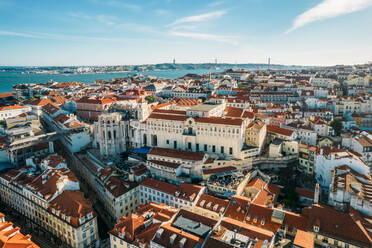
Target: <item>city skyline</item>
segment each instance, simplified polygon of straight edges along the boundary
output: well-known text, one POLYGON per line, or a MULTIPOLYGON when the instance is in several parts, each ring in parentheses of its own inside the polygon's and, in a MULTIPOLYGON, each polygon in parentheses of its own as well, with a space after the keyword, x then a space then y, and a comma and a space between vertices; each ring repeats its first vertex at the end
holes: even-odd
POLYGON ((0 0, 0 13, 3 19, 0 25, 1 65, 20 66, 108 65, 169 63, 175 58, 178 63, 213 63, 216 57, 220 63, 266 63, 269 56, 273 64, 318 65, 353 64, 366 63, 372 59, 372 35, 369 29, 372 23, 372 0, 330 0, 292 1, 252 0, 239 2, 227 1, 208 1, 204 2, 194 1, 183 2, 166 0, 162 1, 123 1, 115 0, 103 2, 92 0, 74 2, 52 3, 45 1, 32 2, 0 0))

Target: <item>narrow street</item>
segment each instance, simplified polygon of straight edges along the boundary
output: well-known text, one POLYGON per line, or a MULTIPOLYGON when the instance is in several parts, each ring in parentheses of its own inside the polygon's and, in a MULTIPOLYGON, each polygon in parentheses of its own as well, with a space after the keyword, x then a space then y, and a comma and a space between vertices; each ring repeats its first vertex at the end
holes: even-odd
POLYGON ((43 230, 30 220, 23 216, 1 203, 0 206, 0 210, 5 216, 5 221, 12 222, 14 227, 19 227, 22 234, 27 235, 31 235, 31 240, 38 245, 43 248, 48 248, 65 247, 60 245, 56 242, 56 238, 51 236, 51 234, 43 230))
POLYGON ((109 238, 108 231, 112 230, 112 226, 109 220, 111 217, 106 213, 102 204, 97 198, 95 193, 81 176, 80 173, 71 166, 70 166, 73 162, 72 156, 64 146, 57 140, 54 144, 57 152, 65 158, 69 167, 75 174, 79 181, 81 191, 83 192, 85 197, 89 199, 93 207, 97 214, 98 230, 99 235, 101 242, 106 243, 105 240, 109 238))

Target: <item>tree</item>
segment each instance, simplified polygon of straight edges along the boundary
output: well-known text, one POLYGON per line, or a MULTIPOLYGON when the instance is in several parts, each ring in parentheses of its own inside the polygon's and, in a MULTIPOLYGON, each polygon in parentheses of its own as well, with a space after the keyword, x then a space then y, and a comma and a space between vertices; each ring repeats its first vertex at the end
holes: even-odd
POLYGON ((155 96, 151 95, 148 96, 147 97, 146 95, 145 100, 148 100, 146 101, 150 104, 154 102, 155 102, 156 99, 155 96))
POLYGON ((334 119, 330 124, 330 125, 334 130, 336 135, 340 135, 343 128, 342 120, 340 119, 334 119))

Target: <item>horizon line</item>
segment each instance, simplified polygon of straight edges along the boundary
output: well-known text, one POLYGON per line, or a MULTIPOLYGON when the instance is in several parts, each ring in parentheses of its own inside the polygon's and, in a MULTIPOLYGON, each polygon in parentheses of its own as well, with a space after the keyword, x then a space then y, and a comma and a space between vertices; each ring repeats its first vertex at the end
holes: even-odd
MULTIPOLYGON (((164 62, 160 63, 156 63, 138 64, 101 64, 88 65, 84 64, 76 65, 0 65, 0 67, 93 67, 116 66, 145 66, 154 65, 169 64, 173 64, 173 62, 164 62)), ((287 64, 271 63, 270 66, 286 66, 291 67, 291 66, 314 67, 324 67, 343 66, 347 66, 366 65, 371 64, 372 60, 367 62, 362 63, 346 64, 336 64, 326 65, 322 64, 316 65, 291 64, 287 64)), ((210 64, 217 65, 267 65, 267 63, 261 63, 263 62, 257 63, 252 62, 248 63, 225 63, 223 62, 215 64, 214 62, 201 62, 197 63, 189 62, 184 62, 180 63, 176 63, 174 64, 183 65, 189 64, 196 65, 210 64)))

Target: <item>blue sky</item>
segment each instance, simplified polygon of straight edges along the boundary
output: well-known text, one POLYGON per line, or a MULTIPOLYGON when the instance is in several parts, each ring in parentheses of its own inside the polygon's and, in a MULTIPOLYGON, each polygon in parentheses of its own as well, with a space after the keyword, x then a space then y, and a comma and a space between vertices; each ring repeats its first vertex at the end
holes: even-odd
POLYGON ((178 63, 192 63, 213 62, 216 57, 219 62, 234 63, 265 63, 270 56, 273 63, 311 65, 324 65, 365 63, 372 60, 372 0, 190 0, 66 0, 62 1, 52 0, 0 0, 0 65, 102 65, 158 63, 171 62, 174 57, 178 63))

